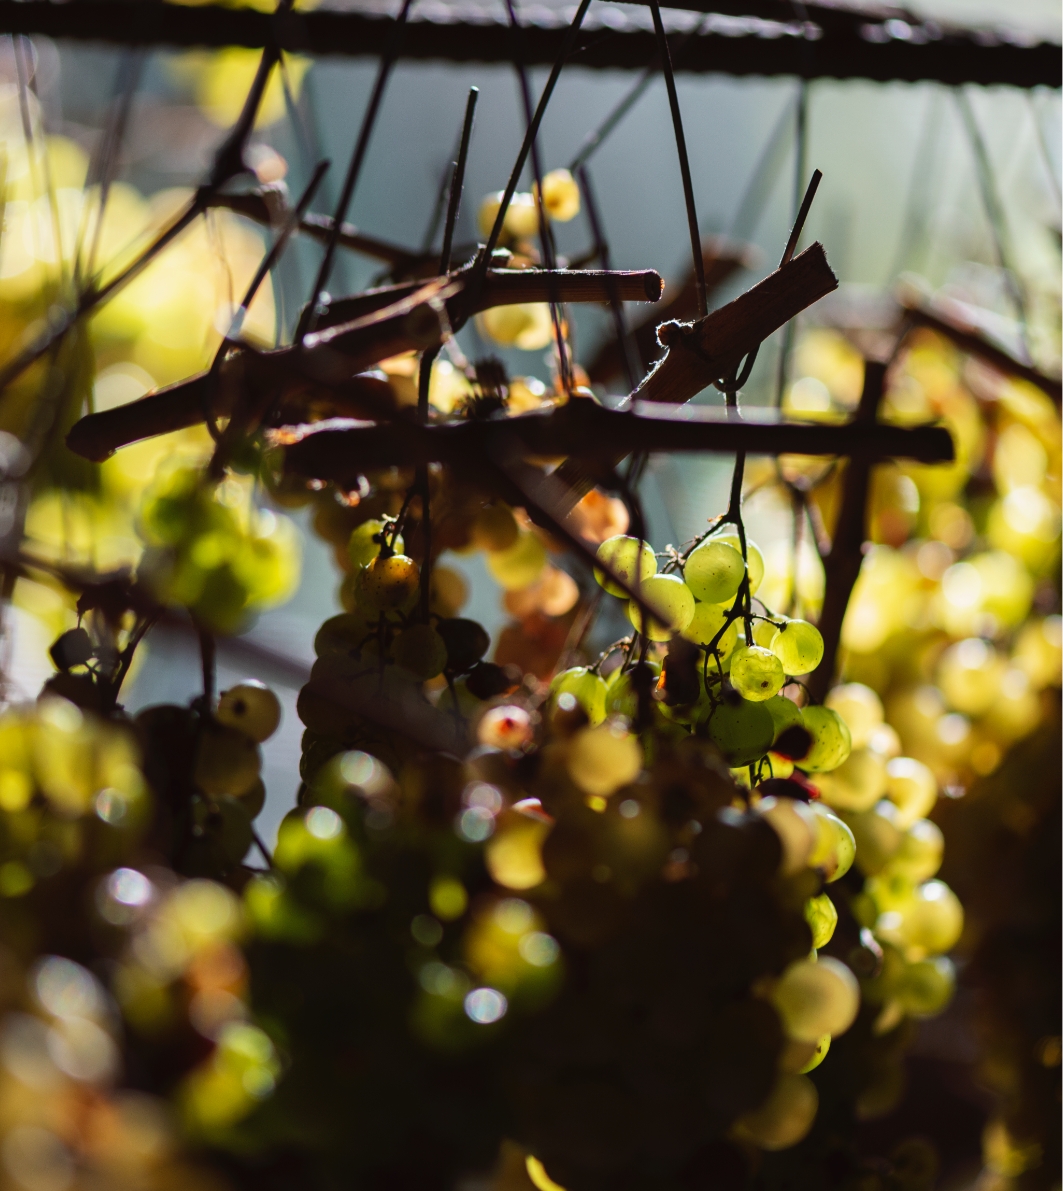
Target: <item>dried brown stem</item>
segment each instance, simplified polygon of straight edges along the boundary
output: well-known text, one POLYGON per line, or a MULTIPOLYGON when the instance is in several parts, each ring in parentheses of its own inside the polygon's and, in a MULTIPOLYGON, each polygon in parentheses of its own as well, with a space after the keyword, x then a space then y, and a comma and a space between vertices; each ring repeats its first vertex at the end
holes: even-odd
POLYGON ((658 330, 658 340, 669 350, 633 396, 640 400, 680 404, 687 401, 716 380, 734 373, 744 357, 786 322, 836 288, 838 281, 828 263, 821 244, 816 243, 733 301, 692 324, 664 323, 658 330))

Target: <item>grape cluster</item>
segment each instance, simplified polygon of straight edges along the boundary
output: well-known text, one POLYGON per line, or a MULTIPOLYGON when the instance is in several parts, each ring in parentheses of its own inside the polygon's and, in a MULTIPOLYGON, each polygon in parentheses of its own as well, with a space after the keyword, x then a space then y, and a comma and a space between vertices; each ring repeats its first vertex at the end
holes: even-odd
POLYGON ((163 471, 144 494, 138 527, 147 546, 137 572, 161 604, 187 607, 199 623, 214 632, 232 633, 242 626, 252 612, 288 599, 297 583, 299 566, 298 539, 292 522, 251 504, 250 486, 232 475, 216 485, 205 479, 198 468, 179 464, 163 471))

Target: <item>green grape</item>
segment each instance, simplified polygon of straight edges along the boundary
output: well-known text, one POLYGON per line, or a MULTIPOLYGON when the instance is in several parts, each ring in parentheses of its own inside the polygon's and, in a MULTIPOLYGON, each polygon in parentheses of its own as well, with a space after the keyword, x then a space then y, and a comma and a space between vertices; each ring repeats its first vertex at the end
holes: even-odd
MULTIPOLYGON (((607 681, 606 712, 610 715, 620 715, 634 721, 638 713, 638 699, 633 680, 633 671, 624 672, 621 667, 612 673, 607 681)), ((660 677, 661 667, 658 662, 649 661, 642 663, 650 669, 654 685, 660 677)))
POLYGON ((760 702, 765 701, 776 695, 785 683, 785 675, 781 662, 769 649, 754 645, 735 648, 730 657, 730 678, 735 690, 747 700, 760 702))
MULTIPOLYGON (((717 605, 699 602, 695 604, 693 616, 681 635, 700 645, 708 646, 722 629, 727 619, 727 611, 717 605)), ((717 643, 716 650, 722 659, 727 657, 734 648, 738 637, 738 620, 732 620, 717 643)))
POLYGON ((349 656, 360 649, 372 632, 369 621, 358 613, 342 613, 327 620, 322 624, 315 637, 314 644, 315 653, 320 657, 331 655, 349 656))
MULTIPOLYGON (((370 519, 357 526, 351 533, 347 546, 347 552, 354 571, 366 566, 378 557, 382 543, 380 538, 388 523, 378 519, 370 519)), ((404 553, 404 540, 400 533, 395 538, 392 546, 394 553, 400 555, 404 553)))
POLYGON ((805 803, 790 798, 769 796, 761 799, 755 806, 756 813, 765 819, 779 838, 782 848, 782 854, 779 872, 784 876, 791 876, 805 868, 816 838, 816 826, 813 814, 805 803))
POLYGON ((796 619, 785 621, 772 637, 769 647, 782 663, 785 673, 791 675, 800 675, 812 672, 822 660, 824 649, 823 639, 818 629, 807 621, 796 619))
POLYGON ((383 611, 400 608, 417 592, 420 574, 415 560, 403 554, 396 554, 386 558, 378 557, 370 562, 360 573, 358 592, 369 608, 383 611))
POLYGON ((818 1093, 815 1085, 806 1075, 785 1072, 778 1075, 772 1091, 766 1100, 756 1109, 739 1117, 734 1126, 735 1133, 763 1150, 772 1151, 787 1149, 802 1140, 812 1127, 818 1108, 818 1093))
POLYGON ((255 742, 260 743, 271 737, 279 725, 281 717, 281 706, 278 697, 262 683, 256 680, 247 680, 221 693, 215 717, 221 724, 238 729, 255 742))
POLYGON ((392 647, 392 655, 397 664, 409 670, 425 681, 441 674, 447 662, 447 647, 441 635, 432 626, 425 624, 414 624, 397 635, 392 647))
POLYGON ((943 860, 944 840, 940 828, 932 821, 921 819, 915 821, 904 834, 899 846, 888 861, 886 872, 901 876, 914 883, 928 880, 936 874, 943 860))
POLYGON ((886 940, 904 948, 912 955, 934 955, 944 953, 953 947, 962 934, 964 919, 963 908, 955 894, 943 881, 931 880, 917 887, 911 900, 899 911, 888 912, 880 916, 876 929, 886 940))
POLYGON ((810 772, 828 772, 838 767, 848 758, 851 748, 851 740, 848 728, 837 713, 823 706, 809 706, 802 709, 802 723, 813 739, 808 753, 799 762, 801 768, 810 772))
POLYGON ((563 694, 571 694, 586 714, 592 726, 599 725, 606 717, 606 708, 607 686, 605 680, 585 667, 575 667, 559 673, 555 676, 550 685, 550 693, 555 702, 563 694))
POLYGON ((264 784, 260 778, 249 789, 239 796, 240 803, 244 808, 249 818, 253 820, 260 814, 265 805, 266 793, 264 784))
MULTIPOLYGON (((751 596, 756 593, 764 577, 765 567, 763 556, 756 544, 747 538, 746 549, 746 562, 749 578, 749 591, 751 596)), ((740 539, 736 531, 727 531, 720 533, 716 533, 708 540, 730 544, 736 551, 741 552, 740 539)))
POLYGON ((697 599, 712 604, 719 604, 730 600, 737 593, 745 575, 745 565, 741 553, 730 544, 710 538, 700 544, 690 555, 683 569, 684 581, 697 599))
POLYGON ((870 876, 880 872, 899 849, 903 835, 896 823, 896 807, 883 799, 872 810, 861 812, 841 812, 841 816, 851 829, 856 842, 856 864, 865 875, 870 876))
POLYGON ((940 956, 932 959, 924 959, 906 965, 894 989, 894 996, 908 1014, 917 1018, 930 1017, 942 1012, 952 998, 955 988, 955 969, 948 957, 940 956))
POLYGON ((812 945, 817 951, 826 945, 833 936, 838 920, 838 912, 833 902, 827 894, 823 893, 805 902, 804 915, 812 933, 812 945))
POLYGON ((802 725, 801 709, 791 700, 781 695, 775 695, 763 702, 764 706, 769 712, 772 718, 774 726, 774 739, 778 739, 782 732, 791 727, 802 725))
POLYGON ((756 703, 741 699, 720 703, 712 712, 708 725, 708 735, 732 768, 752 763, 760 759, 770 748, 774 738, 774 724, 771 716, 762 703, 756 703))
POLYGON ((883 723, 884 715, 882 703, 875 691, 861 683, 848 683, 834 687, 827 695, 825 705, 838 713, 849 728, 853 749, 863 748, 868 744, 876 728, 883 723))
POLYGON ((207 796, 216 797, 226 795, 240 796, 249 791, 259 778, 261 759, 257 744, 241 731, 220 725, 205 725, 200 738, 193 771, 193 781, 207 796))
POLYGON ((490 552, 487 556, 487 567, 491 574, 506 591, 519 590, 531 586, 538 579, 546 564, 546 548, 538 535, 530 531, 521 531, 513 544, 505 549, 490 552))
POLYGON ((933 807, 937 800, 938 784, 933 772, 923 762, 907 757, 895 757, 886 764, 886 796, 898 808, 897 825, 903 830, 926 815, 933 807))
POLYGON ((651 617, 649 625, 643 628, 641 607, 632 600, 627 603, 627 617, 638 632, 643 632, 653 641, 668 641, 676 632, 681 632, 688 627, 695 611, 695 601, 689 589, 679 577, 671 574, 651 575, 644 580, 640 589, 641 598, 662 618, 651 617))
POLYGON ((845 761, 836 769, 828 773, 821 774, 817 781, 823 801, 833 808, 859 811, 869 810, 886 792, 887 781, 885 764, 880 754, 865 747, 853 750, 845 761))
POLYGON ((816 1043, 826 1033, 836 1036, 847 1031, 855 1019, 860 1003, 859 984, 847 966, 830 957, 820 957, 815 963, 804 959, 792 963, 784 972, 772 992, 772 1000, 779 1014, 788 1037, 797 1040, 816 1043))
POLYGON ((816 839, 808 861, 809 866, 820 871, 828 883, 838 880, 848 872, 855 857, 856 845, 853 833, 846 823, 832 813, 820 802, 812 802, 810 807, 815 817, 816 827, 816 839))
POLYGON ((754 619, 752 635, 753 644, 767 648, 770 648, 772 640, 777 632, 780 623, 785 623, 786 618, 780 618, 778 622, 770 620, 754 619))
MULTIPOLYGON (((597 558, 631 589, 657 573, 657 564, 653 550, 647 542, 625 535, 616 535, 601 543, 597 552, 597 558)), ((596 581, 610 594, 623 598, 628 598, 628 594, 611 580, 601 571, 596 569, 594 573, 596 581)))
POLYGON ((622 786, 630 784, 638 775, 642 767, 643 753, 637 736, 630 733, 614 720, 580 730, 571 740, 565 765, 572 780, 588 794, 606 798, 622 786))
POLYGON ((824 1060, 830 1048, 831 1040, 830 1034, 824 1034, 817 1042, 812 1057, 804 1066, 800 1068, 799 1074, 806 1074, 818 1067, 824 1060))
POLYGON ((476 546, 489 552, 496 552, 508 549, 515 544, 519 536, 519 527, 511 509, 506 504, 490 504, 479 511, 472 525, 472 540, 476 546))

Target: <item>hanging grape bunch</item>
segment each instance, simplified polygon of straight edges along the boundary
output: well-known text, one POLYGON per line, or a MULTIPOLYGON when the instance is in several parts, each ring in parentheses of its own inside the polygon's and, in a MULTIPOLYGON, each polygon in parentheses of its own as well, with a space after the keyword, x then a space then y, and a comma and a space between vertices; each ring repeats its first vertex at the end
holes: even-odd
MULTIPOLYGON (((734 408, 762 341, 837 286, 820 244, 794 255, 818 172, 776 273, 710 315, 703 276, 689 307, 652 322, 658 361, 640 384, 621 304, 661 299, 658 274, 611 271, 585 174, 539 170, 533 121, 508 185, 480 204, 481 246, 453 246, 475 96, 471 96, 446 208, 442 252, 399 253, 343 225, 355 170, 336 218, 303 223, 324 168, 289 208, 279 154, 245 142, 258 103, 274 117, 283 105, 268 50, 243 120, 181 215, 131 221, 165 237, 220 203, 273 229, 268 257, 232 211, 211 212, 246 296, 215 311, 193 282, 206 257, 201 239, 176 236, 183 281, 159 283, 165 252, 95 317, 102 408, 81 420, 90 336, 78 340, 58 421, 73 452, 102 465, 100 486, 73 496, 33 477, 24 567, 54 600, 55 669, 38 704, 0 717, 0 895, 4 900, 0 1042, 0 1163, 22 1191, 94 1184, 179 1187, 281 1180, 285 1185, 450 1186, 472 1177, 502 1191, 793 1185, 916 1186, 899 1163, 859 1166, 846 1151, 855 1125, 896 1103, 907 1024, 947 1008, 965 911, 942 879, 944 806, 1036 724, 1058 679, 1059 624, 1046 582, 1058 538, 1058 418, 1022 388, 993 394, 992 504, 972 516, 961 493, 984 447, 970 401, 916 338, 885 386, 880 424, 848 417, 877 368, 830 342, 831 385, 806 375, 781 396, 790 420, 759 425, 734 408), (254 828, 265 802, 261 747, 280 726, 280 700, 253 679, 216 693, 215 652, 295 588, 300 562, 287 509, 303 509, 340 569, 336 611, 318 629, 313 668, 297 699, 303 747, 273 851, 254 828), (691 543, 658 551, 643 537, 638 460, 673 448, 737 454, 730 508, 691 543), (140 641, 162 617, 191 627, 201 651, 203 694, 127 716, 120 701, 140 641), (569 304, 610 304, 636 401, 616 409, 576 360, 569 304), (327 242, 322 266, 289 343, 269 273, 296 227, 327 242), (466 614, 467 582, 445 556, 481 551, 510 620, 495 638, 466 614), (751 541, 748 493, 779 489, 795 510, 791 557, 751 541), (456 337, 468 322, 498 348, 549 352, 547 383, 462 354, 456 337), (329 296, 329 271, 341 245, 387 261, 389 283, 360 295, 329 296), (602 270, 557 267, 552 232, 585 210, 602 270), (726 395, 727 417, 695 410, 682 428, 650 403, 682 405, 713 384, 726 395), (857 587, 846 613, 833 564, 849 557, 857 587), (865 525, 845 521, 869 497, 871 550, 860 568, 865 525), (631 631, 599 652, 601 625, 626 617, 631 631), (163 343, 140 308, 161 310, 173 333, 163 343), (1038 583, 1039 617, 1022 627, 1038 583), (251 189, 224 189, 242 171, 251 189)), ((182 66, 212 120, 235 115, 222 76, 253 65, 243 51, 182 66)), ((98 301, 92 289, 76 296, 79 319, 98 301)))

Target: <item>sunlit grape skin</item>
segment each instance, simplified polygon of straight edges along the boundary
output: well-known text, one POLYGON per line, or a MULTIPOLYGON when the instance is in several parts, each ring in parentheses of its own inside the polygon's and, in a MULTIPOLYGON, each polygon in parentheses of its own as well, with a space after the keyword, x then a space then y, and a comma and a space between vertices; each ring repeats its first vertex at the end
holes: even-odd
POLYGON ((781 663, 774 653, 765 648, 755 645, 736 648, 730 657, 730 675, 732 684, 743 698, 753 701, 765 701, 778 694, 785 682, 785 674, 781 663))
POLYGON ((823 638, 816 627, 802 619, 785 621, 772 637, 769 648, 779 659, 787 675, 800 675, 809 673, 817 667, 822 659, 824 650, 823 638))
POLYGON ((281 705, 276 695, 261 683, 255 680, 247 680, 221 693, 215 715, 219 722, 237 729, 254 741, 260 743, 273 735, 279 725, 281 717, 281 705))
POLYGON ((713 710, 708 726, 709 737, 720 750, 730 766, 735 767, 752 763, 764 755, 771 746, 774 736, 774 725, 770 715, 762 704, 739 698, 732 702, 723 702, 713 710))
POLYGON ((606 682, 597 674, 585 667, 575 667, 557 674, 551 682, 551 694, 555 701, 563 694, 571 694, 585 712, 592 726, 599 724, 605 719, 608 688, 606 682))
POLYGON ((647 605, 662 617, 659 621, 656 616, 650 618, 648 625, 644 625, 641 607, 632 600, 628 602, 627 609, 628 618, 637 631, 641 632, 654 641, 666 641, 689 626, 695 611, 695 601, 689 589, 677 575, 652 575, 643 581, 640 590, 640 595, 647 605))
MULTIPOLYGON (((765 564, 763 556, 756 544, 747 538, 746 543, 746 564, 749 580, 749 590, 751 595, 755 594, 764 578, 765 570, 765 564)), ((741 542, 737 531, 729 531, 715 533, 710 540, 725 543, 733 547, 736 551, 741 552, 741 542)))
POLYGON ((684 580, 696 598, 710 604, 722 603, 732 598, 738 591, 745 574, 745 564, 739 551, 729 544, 715 539, 708 539, 695 548, 688 558, 683 569, 684 580))
POLYGON ((708 646, 720 635, 714 650, 724 659, 728 656, 733 649, 738 637, 738 620, 732 620, 724 630, 728 615, 723 608, 714 604, 698 602, 695 606, 693 615, 689 623, 682 632, 682 636, 698 644, 708 646))
POLYGON ((821 957, 815 964, 802 959, 790 965, 780 978, 772 995, 772 1000, 780 1014, 788 1036, 801 1041, 816 1042, 826 1033, 836 1036, 846 1031, 855 1019, 860 1003, 859 986, 851 971, 842 963, 829 957, 821 957))
MULTIPOLYGON (((601 543, 597 552, 598 561, 609 567, 614 575, 632 590, 641 582, 656 574, 657 564, 652 548, 646 542, 627 535, 617 535, 601 543)), ((626 599, 629 594, 607 577, 603 571, 595 570, 595 579, 608 593, 626 599)))
POLYGON ((398 608, 407 602, 416 591, 419 581, 419 568, 414 560, 405 555, 396 554, 385 558, 379 556, 371 561, 360 573, 359 592, 371 608, 386 610, 398 608))
POLYGON ((849 755, 851 748, 851 740, 847 726, 837 714, 828 708, 820 706, 809 706, 802 710, 802 723, 813 739, 808 754, 798 762, 802 768, 812 772, 827 772, 838 767, 849 755))
POLYGON ((817 950, 827 945, 833 935, 838 921, 838 912, 829 896, 823 893, 805 903, 805 917, 812 932, 812 946, 817 950))

